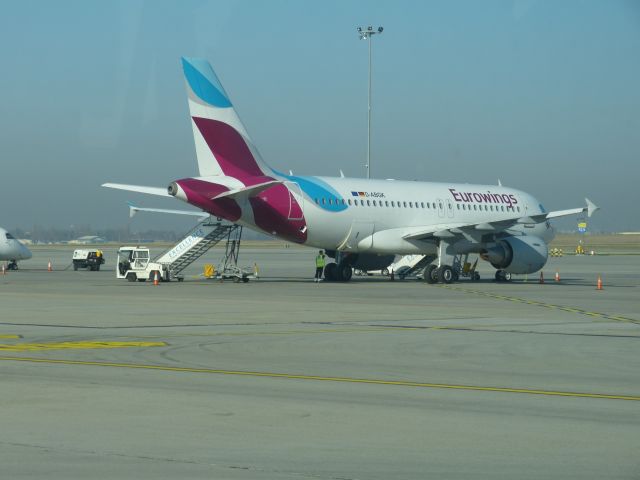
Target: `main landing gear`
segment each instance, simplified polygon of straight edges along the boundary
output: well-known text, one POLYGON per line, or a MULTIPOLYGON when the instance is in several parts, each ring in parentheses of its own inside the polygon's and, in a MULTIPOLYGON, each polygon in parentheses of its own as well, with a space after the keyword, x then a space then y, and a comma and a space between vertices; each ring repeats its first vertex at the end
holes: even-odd
POLYGON ((326 281, 335 281, 346 282, 351 280, 353 273, 353 269, 350 263, 346 259, 338 263, 328 263, 325 267, 324 272, 324 276, 326 281))
MULTIPOLYGON (((459 281, 460 275, 459 269, 448 265, 443 265, 439 267, 433 264, 427 266, 423 272, 423 277, 426 282, 430 284, 440 283, 449 284, 459 281)), ((471 281, 480 281, 480 274, 474 271, 464 275, 469 277, 471 281)))

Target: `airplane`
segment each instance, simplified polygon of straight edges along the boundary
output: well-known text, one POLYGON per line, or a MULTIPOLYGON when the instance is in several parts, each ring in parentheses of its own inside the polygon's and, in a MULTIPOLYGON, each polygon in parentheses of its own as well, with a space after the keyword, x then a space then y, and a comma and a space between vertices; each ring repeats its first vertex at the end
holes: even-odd
POLYGON ((12 270, 18 270, 17 261, 20 260, 24 260, 32 258, 32 252, 23 244, 13 237, 13 235, 0 227, 0 261, 8 261, 7 269, 12 270))
POLYGON ((556 233, 549 221, 555 218, 586 213, 590 216, 599 208, 586 198, 586 207, 547 212, 539 201, 529 193, 501 185, 487 185, 370 179, 341 177, 300 176, 283 173, 272 168, 263 160, 241 121, 217 75, 205 59, 183 57, 182 62, 200 176, 175 180, 165 188, 105 182, 104 187, 175 198, 215 216, 288 241, 321 249, 334 261, 325 266, 325 279, 331 281, 350 281, 353 269, 380 270, 391 264, 395 256, 411 254, 430 255, 435 261, 426 267, 423 274, 428 283, 452 283, 458 279, 459 270, 454 266, 460 255, 477 254, 496 268, 496 281, 509 281, 512 274, 535 273, 544 266, 548 257, 548 244, 556 233))

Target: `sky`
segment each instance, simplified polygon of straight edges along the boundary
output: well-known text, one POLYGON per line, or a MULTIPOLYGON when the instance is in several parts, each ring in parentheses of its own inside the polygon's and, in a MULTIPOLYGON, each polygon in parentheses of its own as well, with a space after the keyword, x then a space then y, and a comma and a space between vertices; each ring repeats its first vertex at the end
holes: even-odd
MULTIPOLYGON (((339 0, 307 1, 160 1, 4 1, 0 21, 0 225, 6 227, 90 225, 99 228, 127 225, 133 228, 186 229, 194 220, 149 214, 128 218, 127 200, 142 206, 183 208, 177 201, 100 188, 107 181, 164 187, 173 180, 198 174, 180 56, 205 57, 211 62, 265 161, 276 169, 302 175, 365 176, 367 130, 367 43, 358 39, 356 26, 385 27, 373 41, 371 177, 432 181, 502 184, 530 192, 550 210, 582 207, 585 195, 603 209, 589 221, 592 231, 640 231, 640 2, 632 0, 379 1, 339 0)), ((575 229, 575 219, 559 223, 560 228, 575 229)))

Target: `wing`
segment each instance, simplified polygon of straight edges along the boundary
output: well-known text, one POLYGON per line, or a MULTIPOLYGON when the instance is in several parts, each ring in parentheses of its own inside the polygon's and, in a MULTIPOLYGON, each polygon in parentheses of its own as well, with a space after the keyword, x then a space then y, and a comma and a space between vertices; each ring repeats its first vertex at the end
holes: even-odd
POLYGON ((586 212, 589 217, 600 208, 588 199, 584 198, 587 204, 585 207, 551 212, 528 216, 522 216, 503 219, 490 222, 472 223, 446 223, 438 224, 422 227, 413 227, 402 236, 406 240, 415 240, 426 239, 430 237, 443 238, 449 238, 461 235, 467 237, 473 237, 479 234, 493 233, 497 233, 519 224, 530 224, 543 223, 549 219, 578 214, 586 212))

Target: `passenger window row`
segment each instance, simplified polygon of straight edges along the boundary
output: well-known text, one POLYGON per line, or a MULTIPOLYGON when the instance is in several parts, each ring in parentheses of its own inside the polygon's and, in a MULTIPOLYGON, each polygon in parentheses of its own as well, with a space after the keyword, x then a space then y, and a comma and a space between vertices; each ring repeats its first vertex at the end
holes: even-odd
MULTIPOLYGON (((416 202, 380 200, 349 199, 325 198, 314 198, 316 204, 321 205, 338 205, 383 207, 400 208, 412 208, 433 209, 437 208, 435 202, 416 202)), ((457 203, 457 210, 469 210, 480 211, 484 209, 486 211, 516 211, 520 212, 520 207, 507 206, 501 205, 489 205, 485 204, 483 209, 483 205, 473 204, 473 209, 471 204, 462 204, 457 203)), ((444 208, 444 204, 440 203, 438 205, 440 209, 444 208)))
POLYGON ((457 207, 458 210, 466 210, 483 211, 481 210, 488 211, 496 211, 496 212, 500 211, 504 212, 505 211, 516 211, 520 212, 520 206, 514 207, 515 206, 495 205, 490 205, 486 204, 482 205, 474 204, 472 205, 462 204, 462 206, 458 202, 457 207))

